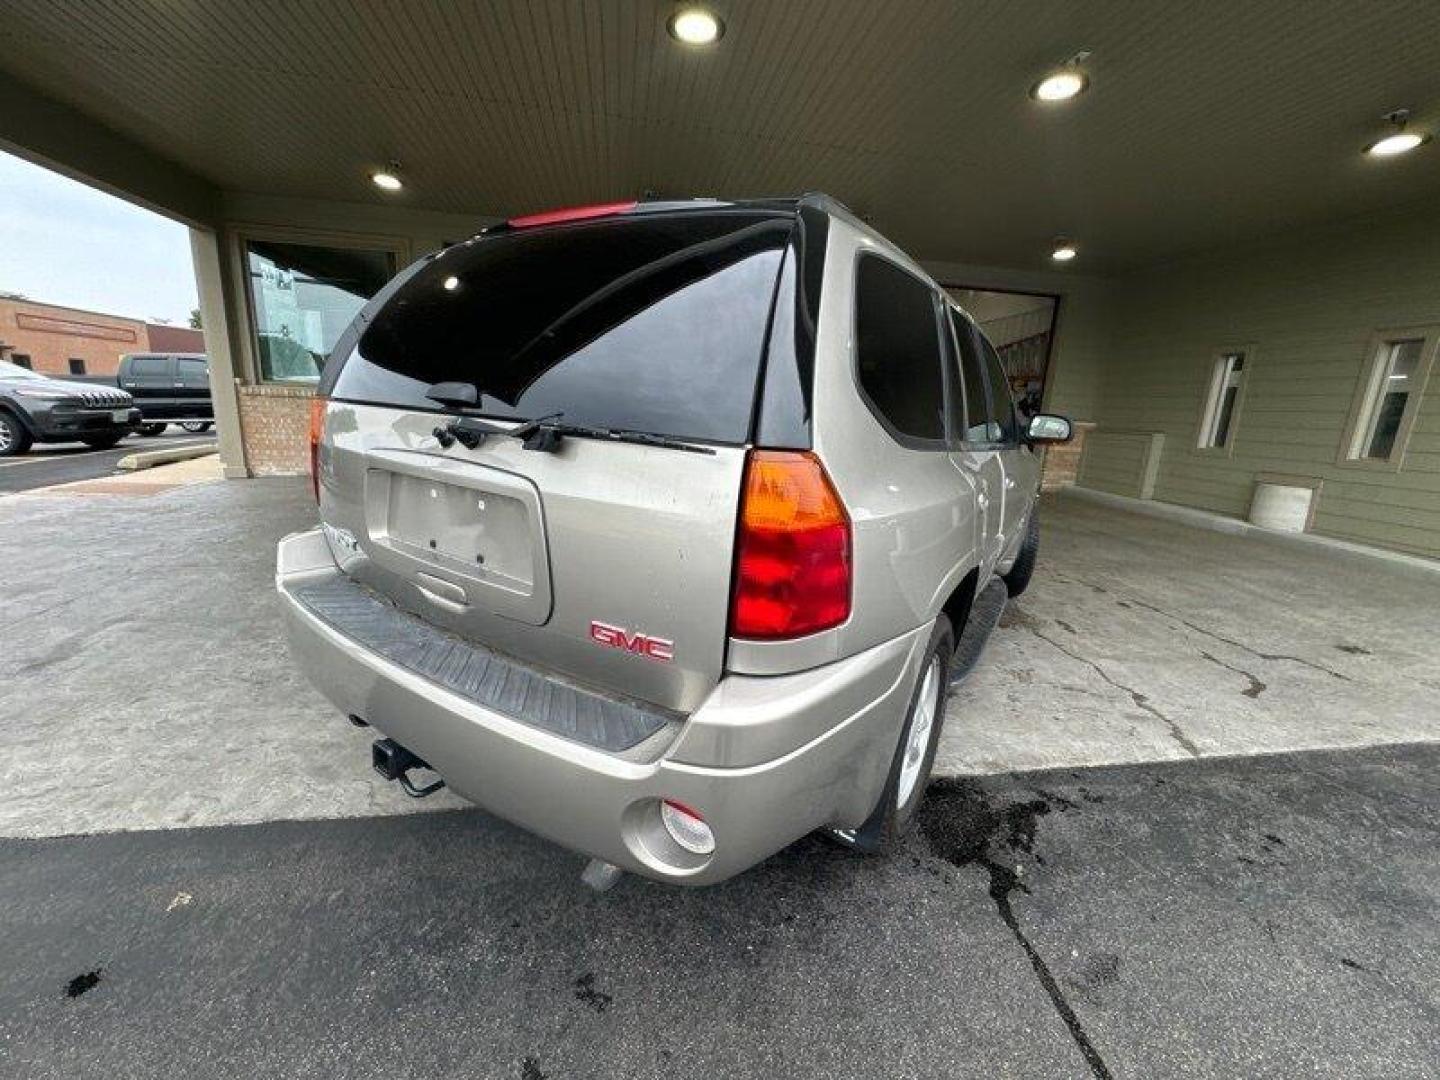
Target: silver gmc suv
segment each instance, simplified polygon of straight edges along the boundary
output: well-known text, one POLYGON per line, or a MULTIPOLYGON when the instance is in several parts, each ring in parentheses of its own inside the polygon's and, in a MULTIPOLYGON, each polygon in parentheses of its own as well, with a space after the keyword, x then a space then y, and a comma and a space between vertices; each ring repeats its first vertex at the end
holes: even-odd
POLYGON ((311 415, 311 456, 322 525, 279 543, 277 577, 298 662, 340 711, 386 735, 373 746, 375 768, 419 796, 446 784, 474 803, 591 858, 586 879, 603 886, 624 870, 685 885, 721 882, 816 829, 866 851, 889 850, 914 820, 941 730, 948 683, 972 663, 1006 601, 1025 587, 1036 559, 1039 443, 1068 439, 1068 420, 1040 414, 1021 429, 995 348, 918 265, 827 196, 786 200, 618 204, 519 217, 412 264, 366 306, 332 352, 311 415))

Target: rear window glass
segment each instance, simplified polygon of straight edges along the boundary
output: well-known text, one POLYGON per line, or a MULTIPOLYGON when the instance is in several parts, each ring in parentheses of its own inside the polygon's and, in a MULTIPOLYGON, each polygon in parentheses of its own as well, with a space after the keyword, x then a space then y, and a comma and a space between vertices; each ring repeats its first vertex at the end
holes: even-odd
POLYGON ((856 329, 859 382, 873 408, 899 435, 928 440, 945 438, 943 372, 933 291, 926 283, 892 263, 875 256, 863 256, 858 263, 856 287, 856 329))
POLYGON ((402 285, 372 320, 340 373, 332 395, 341 399, 437 411, 425 392, 438 381, 475 384, 482 413, 500 418, 528 418, 563 411, 565 422, 738 444, 747 441, 770 307, 792 219, 748 213, 683 213, 619 219, 481 238, 447 249, 402 285))

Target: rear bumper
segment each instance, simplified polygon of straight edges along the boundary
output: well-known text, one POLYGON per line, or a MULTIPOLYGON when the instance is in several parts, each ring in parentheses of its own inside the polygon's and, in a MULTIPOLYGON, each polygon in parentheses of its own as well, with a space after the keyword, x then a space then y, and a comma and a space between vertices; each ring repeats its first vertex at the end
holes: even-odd
POLYGON ((607 753, 478 704, 376 653, 338 631, 295 598, 294 589, 340 574, 319 529, 283 539, 278 550, 277 580, 295 656, 311 680, 342 712, 359 716, 430 763, 456 792, 496 814, 569 848, 658 880, 692 884, 716 883, 746 869, 818 827, 856 828, 868 816, 883 788, 928 635, 928 626, 850 658, 798 675, 770 677, 727 676, 675 737, 641 755, 607 753), (704 859, 678 849, 659 826, 657 799, 674 798, 700 811, 715 833, 716 851, 704 859))

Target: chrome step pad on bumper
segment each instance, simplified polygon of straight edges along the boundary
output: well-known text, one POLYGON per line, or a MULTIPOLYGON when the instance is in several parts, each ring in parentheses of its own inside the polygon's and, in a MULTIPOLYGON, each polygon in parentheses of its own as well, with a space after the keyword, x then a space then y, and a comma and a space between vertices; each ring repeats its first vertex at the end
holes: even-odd
POLYGON ((680 717, 660 710, 618 701, 556 680, 476 644, 461 639, 399 609, 343 576, 294 587, 292 595, 317 618, 375 653, 475 703, 542 730, 611 753, 623 752, 647 740, 680 717))

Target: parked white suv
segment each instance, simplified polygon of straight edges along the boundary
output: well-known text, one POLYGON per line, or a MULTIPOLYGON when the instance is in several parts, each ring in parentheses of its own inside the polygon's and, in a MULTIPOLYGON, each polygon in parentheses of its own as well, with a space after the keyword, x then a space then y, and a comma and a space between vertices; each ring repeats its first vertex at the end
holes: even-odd
POLYGON ((915 817, 937 744, 958 636, 968 663, 1005 602, 1029 580, 1037 543, 1038 442, 1069 438, 1065 418, 1040 415, 1021 431, 997 354, 973 323, 916 264, 831 199, 810 195, 797 200, 626 204, 518 218, 412 265, 366 307, 330 357, 313 410, 312 455, 322 526, 280 542, 277 575, 300 665, 344 714, 377 727, 376 768, 421 794, 408 772, 426 766, 476 804, 604 863, 668 882, 722 881, 817 828, 871 851, 890 847, 915 817))

